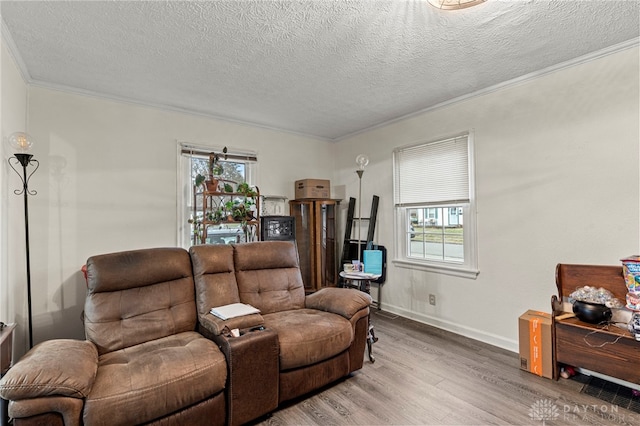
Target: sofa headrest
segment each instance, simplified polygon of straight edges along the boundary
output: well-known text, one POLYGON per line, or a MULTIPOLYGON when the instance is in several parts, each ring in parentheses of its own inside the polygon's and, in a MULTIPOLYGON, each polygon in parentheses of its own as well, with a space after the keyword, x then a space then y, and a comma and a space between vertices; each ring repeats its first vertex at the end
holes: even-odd
POLYGON ((188 252, 181 248, 150 248, 92 256, 87 261, 87 282, 89 293, 106 292, 123 290, 191 277, 192 271, 188 252))
POLYGON ((234 258, 236 271, 244 271, 260 269, 293 268, 299 268, 298 252, 295 243, 291 241, 260 241, 234 245, 235 253, 234 258))
POLYGON ((199 275, 223 273, 234 272, 233 255, 233 247, 230 245, 198 245, 190 247, 189 252, 193 266, 194 275, 199 275))

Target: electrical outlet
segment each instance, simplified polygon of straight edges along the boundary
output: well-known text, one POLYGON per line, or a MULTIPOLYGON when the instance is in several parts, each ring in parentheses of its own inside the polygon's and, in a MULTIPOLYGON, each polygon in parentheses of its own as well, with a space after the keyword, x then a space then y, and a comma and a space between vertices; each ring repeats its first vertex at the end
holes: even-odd
POLYGON ((436 298, 435 294, 429 294, 429 304, 435 306, 436 304, 436 298))

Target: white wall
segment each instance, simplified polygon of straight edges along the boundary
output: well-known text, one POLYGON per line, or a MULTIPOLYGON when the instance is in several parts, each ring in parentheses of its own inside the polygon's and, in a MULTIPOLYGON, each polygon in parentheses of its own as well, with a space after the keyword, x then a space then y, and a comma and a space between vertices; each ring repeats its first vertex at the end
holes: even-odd
POLYGON ((34 284, 33 306, 34 318, 34 343, 56 337, 84 338, 80 317, 86 292, 80 269, 90 255, 139 248, 177 245, 177 140, 257 151, 259 160, 257 183, 263 194, 284 195, 292 199, 295 179, 311 177, 332 177, 327 172, 333 169, 332 144, 295 135, 178 113, 36 87, 29 87, 29 109, 30 131, 39 143, 35 153, 42 163, 31 184, 38 192, 31 205, 32 272, 34 284))
MULTIPOLYGON (((554 291, 554 266, 559 262, 618 264, 621 257, 640 252, 638 238, 640 230, 638 161, 639 157, 638 47, 378 128, 334 144, 274 131, 35 87, 26 88, 13 63, 2 63, 2 136, 27 126, 39 144, 33 151, 42 164, 30 183, 39 193, 30 200, 35 342, 58 337, 83 338, 81 318, 86 287, 79 270, 89 256, 118 250, 176 245, 176 140, 257 150, 259 157, 258 183, 263 194, 293 196, 293 180, 310 177, 332 179, 334 195, 357 196, 356 154, 365 152, 372 158, 363 179, 363 212, 367 212, 372 194, 381 195, 377 242, 388 247, 391 259, 394 251, 391 152, 396 147, 471 130, 475 130, 480 276, 475 280, 397 268, 390 261, 387 282, 382 289, 383 308, 516 351, 517 317, 528 308, 549 311, 549 300, 554 291), (24 110, 28 94, 28 115, 6 116, 7 104, 18 105, 14 111, 24 110), (438 295, 435 308, 428 304, 429 292, 438 295)), ((8 321, 16 320, 24 327, 25 316, 22 206, 6 189, 16 186, 3 164, 2 187, 2 313, 8 321)))
POLYGON ((0 321, 7 323, 17 322, 19 326, 14 330, 14 348, 18 356, 22 354, 28 342, 26 294, 25 243, 23 197, 14 195, 13 190, 23 188, 19 178, 5 160, 13 154, 6 142, 11 133, 27 131, 27 87, 3 41, 1 45, 0 68, 0 133, 2 140, 1 147, 0 188, 0 321))
POLYGON ((381 197, 377 242, 389 247, 391 260, 394 252, 392 178, 392 150, 397 147, 472 130, 475 135, 479 262, 480 273, 476 280, 400 268, 389 262, 388 278, 382 289, 383 309, 517 351, 517 317, 529 308, 550 312, 550 297, 555 292, 554 269, 558 262, 620 265, 619 258, 640 252, 639 169, 639 51, 637 47, 437 109, 353 137, 339 143, 336 180, 347 183, 347 196, 358 196, 354 159, 358 153, 367 153, 372 158, 363 178, 363 211, 367 211, 373 193, 381 197), (428 305, 429 293, 437 295, 437 306, 428 305))

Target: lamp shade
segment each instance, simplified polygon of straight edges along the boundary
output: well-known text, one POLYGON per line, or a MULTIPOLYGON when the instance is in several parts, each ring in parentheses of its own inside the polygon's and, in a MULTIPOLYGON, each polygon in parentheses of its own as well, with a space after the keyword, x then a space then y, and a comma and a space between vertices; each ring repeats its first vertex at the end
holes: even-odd
POLYGON ((361 154, 356 157, 356 164, 358 165, 359 169, 360 170, 364 170, 364 168, 368 165, 369 161, 369 157, 363 154, 361 154))
POLYGON ((33 144, 33 140, 31 136, 24 132, 15 132, 9 136, 8 142, 13 149, 21 153, 28 152, 32 148, 33 144))

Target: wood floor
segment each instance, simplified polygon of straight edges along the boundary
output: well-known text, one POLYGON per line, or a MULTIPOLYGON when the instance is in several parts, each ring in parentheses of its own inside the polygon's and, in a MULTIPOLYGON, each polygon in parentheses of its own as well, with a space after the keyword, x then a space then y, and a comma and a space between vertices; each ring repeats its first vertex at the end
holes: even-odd
POLYGON ((372 318, 379 341, 374 344, 375 363, 370 363, 367 357, 362 369, 336 384, 285 406, 256 424, 262 425, 492 425, 640 425, 640 415, 581 393, 582 384, 573 380, 548 380, 520 370, 517 354, 386 313, 373 310, 372 318))

